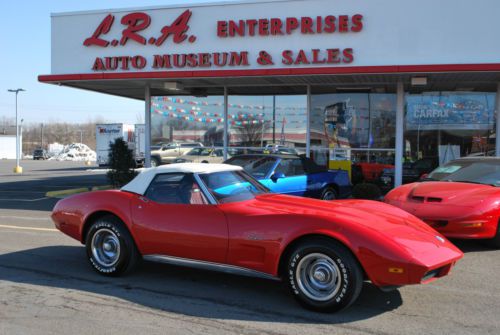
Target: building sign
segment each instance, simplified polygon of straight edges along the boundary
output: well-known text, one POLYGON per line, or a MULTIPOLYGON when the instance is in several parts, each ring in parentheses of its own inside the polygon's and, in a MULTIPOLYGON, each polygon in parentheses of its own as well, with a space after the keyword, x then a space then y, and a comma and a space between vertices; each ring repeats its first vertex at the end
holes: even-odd
MULTIPOLYGON (((224 52, 171 53, 154 54, 149 59, 142 55, 128 55, 104 57, 96 57, 92 67, 92 71, 141 70, 146 68, 159 69, 209 68, 214 66, 219 68, 232 67, 248 67, 252 61, 260 66, 271 66, 277 61, 286 66, 330 64, 351 64, 354 60, 354 52, 352 48, 329 48, 306 50, 301 49, 291 50, 282 50, 280 60, 275 60, 270 52, 266 50, 260 50, 256 59, 251 59, 247 50, 224 52)), ((83 45, 90 48, 118 48, 129 43, 154 46, 161 50, 164 44, 194 44, 197 40, 197 36, 189 32, 190 28, 189 22, 193 14, 191 10, 185 10, 170 24, 164 26, 153 36, 146 36, 146 31, 152 20, 151 16, 144 12, 133 12, 118 18, 111 14, 106 15, 96 28, 92 35, 83 41, 83 45), (121 26, 120 36, 106 37, 117 20, 121 26)), ((248 36, 273 37, 296 34, 306 35, 317 34, 328 35, 338 33, 361 32, 363 28, 363 17, 360 13, 352 16, 346 15, 332 15, 312 17, 289 17, 285 19, 275 18, 270 19, 264 18, 240 20, 229 20, 219 21, 209 26, 216 27, 213 32, 220 38, 235 38, 248 36)))
POLYGON ((436 130, 440 129, 455 130, 488 130, 493 128, 494 112, 494 97, 490 94, 446 94, 442 95, 416 95, 407 97, 407 105, 406 130, 436 130))
POLYGON ((384 66, 459 64, 484 64, 500 62, 500 43, 493 43, 500 32, 496 16, 497 0, 466 1, 462 6, 456 6, 456 0, 440 0, 440 6, 451 18, 443 21, 443 11, 436 9, 435 0, 422 0, 402 3, 401 0, 380 0, 376 2, 363 0, 345 0, 271 1, 250 0, 231 3, 227 2, 119 10, 52 14, 52 59, 51 74, 83 74, 133 72, 208 71, 223 70, 258 71, 279 69, 282 75, 289 69, 296 74, 298 69, 306 69, 309 74, 321 74, 321 68, 351 68, 350 73, 356 73, 356 68, 375 67, 382 73, 387 71, 384 66), (472 18, 481 18, 481 25, 463 24, 472 18))

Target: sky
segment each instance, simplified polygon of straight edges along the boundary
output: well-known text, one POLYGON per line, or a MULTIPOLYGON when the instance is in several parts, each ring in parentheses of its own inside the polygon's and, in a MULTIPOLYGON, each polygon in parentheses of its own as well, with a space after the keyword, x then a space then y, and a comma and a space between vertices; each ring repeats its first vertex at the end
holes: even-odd
POLYGON ((0 73, 0 121, 5 117, 15 119, 15 94, 6 90, 21 88, 27 90, 18 94, 18 107, 19 119, 23 118, 25 123, 68 122, 74 123, 91 121, 100 118, 101 121, 108 122, 138 123, 143 121, 144 102, 71 88, 39 83, 37 77, 41 74, 50 74, 50 13, 117 8, 132 8, 152 6, 214 2, 213 0, 163 0, 159 1, 143 0, 77 0, 25 0, 23 1, 2 1, 0 6, 4 28, 0 29, 0 63, 2 69, 0 73))

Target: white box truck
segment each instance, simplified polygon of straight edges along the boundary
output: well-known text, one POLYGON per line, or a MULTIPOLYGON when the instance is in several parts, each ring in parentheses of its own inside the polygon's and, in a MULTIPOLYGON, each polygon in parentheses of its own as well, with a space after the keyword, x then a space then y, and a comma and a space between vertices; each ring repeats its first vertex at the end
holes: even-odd
POLYGON ((144 166, 145 156, 145 124, 135 124, 135 128, 134 135, 135 140, 134 155, 137 166, 144 166))
POLYGON ((134 138, 134 127, 135 126, 121 123, 116 123, 112 124, 96 124, 96 148, 97 164, 100 166, 104 166, 109 165, 108 159, 109 157, 109 147, 110 143, 121 137, 128 143, 129 148, 133 150, 135 149, 134 138))

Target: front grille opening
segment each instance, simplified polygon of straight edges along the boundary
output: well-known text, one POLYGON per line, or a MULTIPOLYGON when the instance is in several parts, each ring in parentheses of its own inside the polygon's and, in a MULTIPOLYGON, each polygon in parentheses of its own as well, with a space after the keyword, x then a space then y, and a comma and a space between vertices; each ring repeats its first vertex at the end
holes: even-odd
POLYGON ((412 196, 411 199, 415 201, 422 202, 424 202, 425 198, 426 197, 420 196, 412 196))
POLYGON ((436 220, 433 226, 438 228, 442 228, 446 226, 447 226, 448 222, 449 221, 442 220, 438 220, 437 222, 436 220))
POLYGON ((423 276, 421 281, 424 282, 436 277, 438 277, 440 273, 443 268, 439 268, 428 272, 423 276))
POLYGON ((441 202, 442 200, 441 198, 429 197, 427 198, 427 202, 441 202))

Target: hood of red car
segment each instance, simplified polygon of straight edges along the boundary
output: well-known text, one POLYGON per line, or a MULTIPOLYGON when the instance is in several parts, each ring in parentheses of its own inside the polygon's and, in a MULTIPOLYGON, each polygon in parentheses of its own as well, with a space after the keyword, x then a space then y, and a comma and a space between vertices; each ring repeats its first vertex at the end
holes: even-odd
POLYGON ((268 194, 257 196, 256 200, 260 203, 259 206, 273 206, 274 209, 284 213, 314 215, 331 218, 343 218, 348 217, 352 221, 366 222, 368 220, 374 220, 381 221, 380 229, 389 229, 395 224, 400 225, 413 216, 404 211, 397 208, 378 201, 358 200, 346 200, 324 201, 315 199, 275 194, 268 194))
POLYGON ((478 184, 458 182, 424 182, 422 183, 415 183, 408 195, 408 201, 417 201, 437 203, 459 203, 464 206, 476 204, 484 200, 488 196, 496 194, 500 195, 500 189, 489 185, 478 184))
POLYGON ((412 254, 417 254, 441 247, 455 248, 446 239, 442 240, 442 236, 416 217, 396 207, 381 202, 362 200, 347 200, 325 201, 281 195, 266 195, 257 197, 258 202, 257 206, 263 206, 272 205, 274 210, 292 214, 308 215, 326 219, 338 223, 361 226, 367 231, 377 232, 398 243, 412 254))

